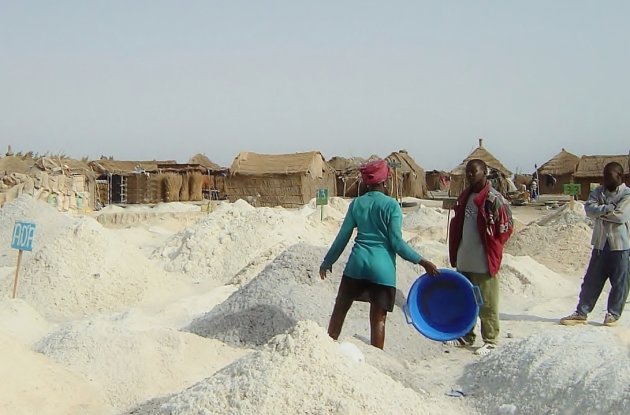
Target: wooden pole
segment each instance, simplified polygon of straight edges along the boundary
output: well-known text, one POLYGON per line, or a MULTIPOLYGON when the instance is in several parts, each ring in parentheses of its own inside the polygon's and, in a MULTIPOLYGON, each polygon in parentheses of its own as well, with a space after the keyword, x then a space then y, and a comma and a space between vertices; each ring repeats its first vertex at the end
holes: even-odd
POLYGON ((17 289, 19 272, 23 250, 20 249, 18 255, 16 271, 14 281, 13 291, 13 295, 12 298, 16 298, 16 293, 17 289))
POLYGON ((446 233, 446 243, 448 246, 449 236, 449 230, 450 226, 449 225, 450 219, 451 209, 449 208, 447 216, 447 221, 446 228, 447 226, 446 233))

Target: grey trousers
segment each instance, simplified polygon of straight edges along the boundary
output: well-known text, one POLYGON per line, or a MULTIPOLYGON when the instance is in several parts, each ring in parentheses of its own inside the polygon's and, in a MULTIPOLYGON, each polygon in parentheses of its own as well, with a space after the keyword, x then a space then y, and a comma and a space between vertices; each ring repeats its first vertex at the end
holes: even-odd
POLYGON ((608 299, 607 311, 618 319, 621 315, 629 293, 629 250, 619 251, 613 251, 593 250, 589 264, 582 285, 577 308, 577 312, 585 316, 592 311, 604 287, 606 280, 610 280, 611 288, 608 299))

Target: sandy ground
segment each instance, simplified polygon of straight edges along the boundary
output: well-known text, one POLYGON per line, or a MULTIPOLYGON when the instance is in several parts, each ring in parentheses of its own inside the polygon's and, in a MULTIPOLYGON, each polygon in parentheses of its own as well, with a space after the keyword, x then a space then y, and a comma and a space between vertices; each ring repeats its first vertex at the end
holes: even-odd
MULTIPOLYGON (((93 232, 107 232, 107 244, 125 244, 127 252, 118 252, 118 261, 147 260, 151 275, 144 276, 142 294, 131 299, 89 309, 81 315, 63 312, 68 296, 61 295, 56 303, 40 302, 41 295, 31 294, 37 287, 27 268, 46 259, 43 253, 29 255, 24 264, 17 299, 9 299, 15 268, 10 262, 16 252, 2 246, 0 254, 4 259, 0 274, 3 296, 0 300, 0 373, 5 381, 0 383, 0 414, 123 414, 136 408, 134 413, 206 413, 183 411, 160 412, 158 403, 142 407, 144 402, 173 396, 254 352, 248 347, 239 347, 187 332, 186 326, 232 296, 291 243, 307 242, 324 248, 332 241, 342 218, 330 209, 324 221, 319 220, 319 211, 313 210, 299 213, 309 218, 306 227, 298 231, 294 222, 284 222, 267 212, 254 221, 269 220, 268 234, 286 226, 276 239, 267 239, 259 233, 256 247, 256 231, 243 219, 244 213, 226 212, 221 220, 233 225, 214 229, 211 221, 205 225, 214 233, 203 238, 220 238, 222 243, 206 255, 230 252, 243 256, 237 284, 221 283, 184 272, 162 271, 169 258, 155 254, 188 231, 177 252, 194 249, 196 235, 191 231, 203 215, 187 212, 180 217, 173 211, 136 217, 130 224, 109 223, 93 232), (241 231, 253 238, 258 254, 247 258, 236 235, 241 231)), ((559 327, 556 320, 574 309, 582 275, 552 272, 530 258, 509 256, 505 263, 517 282, 503 288, 501 310, 501 351, 543 332, 562 335, 582 330, 596 338, 601 330, 614 333, 613 341, 628 352, 630 341, 630 320, 625 316, 614 330, 600 326, 604 315, 606 292, 601 298, 586 328, 559 327)), ((490 411, 488 400, 446 395, 453 390, 466 390, 465 379, 486 361, 472 353, 472 349, 456 349, 439 344, 431 345, 434 355, 415 362, 406 361, 385 349, 384 353, 368 346, 366 308, 353 307, 348 318, 365 319, 365 327, 358 332, 346 328, 339 341, 355 344, 370 363, 395 377, 414 377, 415 392, 427 399, 427 413, 534 413, 529 401, 521 400, 521 412, 510 412, 512 403, 503 395, 490 411)), ((425 228, 405 229, 405 236, 411 240, 415 238, 428 250, 444 260, 447 248, 443 244, 431 245, 425 228)), ((543 207, 524 206, 513 208, 514 217, 524 226, 551 213, 543 207)), ((427 208, 439 208, 442 202, 434 200, 414 200, 427 208)), ((430 234, 438 240, 446 228, 442 226, 430 234)), ((395 330, 414 330, 411 326, 396 326, 395 330)), ((410 217, 417 207, 403 209, 410 217)), ((595 343, 595 347, 604 351, 608 345, 595 343)), ((321 304, 324 309, 332 309, 332 303, 321 304)), ((249 413, 235 409, 225 413, 249 413)), ((222 276, 221 281, 229 281, 232 276, 222 276)), ((562 413, 559 408, 547 413, 562 413)), ((72 264, 65 264, 65 268, 74 269, 72 264)))

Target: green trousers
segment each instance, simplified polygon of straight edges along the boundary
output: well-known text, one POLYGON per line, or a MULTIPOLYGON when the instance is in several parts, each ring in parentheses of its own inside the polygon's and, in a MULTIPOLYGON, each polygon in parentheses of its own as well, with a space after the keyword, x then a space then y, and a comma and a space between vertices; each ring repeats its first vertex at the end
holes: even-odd
MULTIPOLYGON (((492 277, 488 274, 467 273, 458 271, 470 280, 472 284, 479 287, 484 304, 480 308, 479 316, 481 323, 481 333, 484 343, 496 344, 499 334, 500 329, 499 320, 499 283, 498 278, 492 277)), ((465 341, 471 344, 475 342, 476 336, 473 329, 464 338, 465 341)))

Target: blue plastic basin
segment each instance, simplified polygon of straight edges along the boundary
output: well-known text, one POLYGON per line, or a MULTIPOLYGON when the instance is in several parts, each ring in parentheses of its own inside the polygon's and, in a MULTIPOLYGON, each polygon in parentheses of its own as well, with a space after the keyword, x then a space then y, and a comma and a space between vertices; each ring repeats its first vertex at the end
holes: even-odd
POLYGON ((418 332, 433 340, 440 341, 454 340, 467 334, 475 325, 482 302, 479 288, 475 286, 463 275, 453 270, 445 269, 440 269, 440 275, 435 277, 424 274, 417 279, 410 289, 407 299, 407 303, 404 311, 408 323, 413 325, 418 332))

